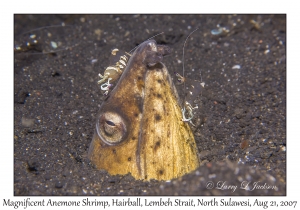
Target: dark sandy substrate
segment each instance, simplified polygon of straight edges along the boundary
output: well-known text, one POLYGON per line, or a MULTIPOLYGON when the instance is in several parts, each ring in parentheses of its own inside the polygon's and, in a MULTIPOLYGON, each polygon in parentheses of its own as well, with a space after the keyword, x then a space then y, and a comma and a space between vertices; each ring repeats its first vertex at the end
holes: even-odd
MULTIPOLYGON (((63 36, 72 38, 73 47, 56 53, 32 55, 32 52, 15 54, 14 67, 14 195, 21 195, 286 195, 286 15, 139 15, 15 15, 15 41, 21 33, 44 26, 60 24, 64 22, 75 27, 69 32, 59 31, 63 36), (194 122, 197 126, 193 128, 201 162, 201 166, 195 171, 180 178, 165 182, 151 180, 150 182, 137 181, 131 176, 111 176, 105 171, 95 169, 87 158, 87 152, 94 130, 97 111, 104 98, 97 83, 98 75, 107 67, 110 50, 116 47, 128 51, 150 37, 161 32, 166 32, 155 38, 159 44, 166 44, 173 49, 172 54, 163 59, 173 77, 175 71, 182 73, 182 47, 185 39, 191 31, 197 27, 201 28, 191 36, 186 47, 186 73, 187 77, 205 81, 205 87, 197 101, 199 108, 194 122), (216 29, 218 24, 230 30, 218 35, 212 35, 211 30, 216 29), (216 189, 226 185, 237 186, 236 190, 216 189), (253 189, 255 181, 263 188, 272 187, 269 189, 253 189), (239 188, 249 182, 248 190, 239 188)), ((177 86, 178 91, 182 94, 182 86, 177 86)))

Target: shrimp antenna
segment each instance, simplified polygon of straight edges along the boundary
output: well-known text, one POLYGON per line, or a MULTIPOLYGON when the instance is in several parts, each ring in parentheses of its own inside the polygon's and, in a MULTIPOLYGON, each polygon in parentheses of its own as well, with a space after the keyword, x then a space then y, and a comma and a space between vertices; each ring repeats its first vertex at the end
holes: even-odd
MULTIPOLYGON (((155 37, 160 35, 164 33, 165 32, 161 32, 161 33, 155 35, 151 37, 146 40, 147 41, 154 38, 155 37)), ((134 48, 128 53, 131 54, 133 50, 134 50, 138 47, 143 43, 145 42, 146 41, 143 42, 134 48)))
MULTIPOLYGON (((184 64, 184 50, 186 43, 188 39, 193 33, 199 29, 200 28, 197 28, 189 34, 184 43, 183 50, 182 60, 183 66, 182 64, 183 68, 182 77, 185 78, 184 71, 185 71, 184 64)), ((186 93, 185 92, 186 90, 186 85, 184 81, 184 93, 186 93)), ((183 103, 185 100, 185 95, 186 94, 184 94, 184 98, 183 103)))
MULTIPOLYGON (((65 25, 63 22, 62 25, 55 25, 45 26, 37 28, 24 32, 17 36, 20 36, 19 39, 20 42, 24 40, 21 39, 21 35, 22 36, 45 29, 56 28, 61 28, 66 27, 64 28, 70 27, 70 28, 75 30, 75 27, 72 25, 65 25)), ((71 46, 67 46, 62 49, 55 50, 51 50, 48 52, 41 52, 33 53, 31 52, 29 53, 28 54, 33 55, 38 54, 42 54, 57 53, 57 52, 66 50, 73 47, 78 46, 78 44, 72 44, 71 46)), ((18 47, 19 49, 23 44, 17 44, 14 46, 14 50, 16 54, 24 51, 21 49, 19 51, 18 47)), ((36 42, 32 43, 34 44, 38 43, 36 42)), ((27 42, 25 44, 26 45, 28 46, 27 42)), ((27 52, 24 52, 26 54, 28 53, 27 52)), ((30 34, 30 38, 32 38, 30 34)), ((23 50, 26 51, 26 50, 27 49, 23 50)), ((33 40, 36 41, 38 40, 33 40)), ((43 30, 42 32, 44 32, 43 30)))
POLYGON ((43 29, 49 28, 64 27, 73 27, 73 25, 52 25, 48 26, 45 26, 33 29, 22 33, 21 35, 28 33, 29 33, 43 29))

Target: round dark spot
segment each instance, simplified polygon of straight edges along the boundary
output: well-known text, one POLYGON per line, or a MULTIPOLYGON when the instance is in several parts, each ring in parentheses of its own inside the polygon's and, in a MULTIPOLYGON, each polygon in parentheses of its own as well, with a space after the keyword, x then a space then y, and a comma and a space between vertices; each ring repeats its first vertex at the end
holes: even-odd
POLYGON ((140 76, 138 76, 138 80, 142 80, 142 77, 140 76))
POLYGON ((137 113, 135 113, 134 116, 137 117, 140 115, 137 113))
POLYGON ((135 138, 133 135, 132 140, 136 140, 136 136, 135 138))
POLYGON ((114 149, 111 151, 115 154, 116 154, 116 150, 114 149))
POLYGON ((128 161, 131 161, 131 157, 130 158, 129 156, 128 161))
POLYGON ((155 95, 159 98, 162 98, 162 95, 158 93, 155 95))
POLYGON ((161 116, 158 114, 155 115, 155 120, 158 121, 162 120, 161 119, 161 116))
POLYGON ((154 150, 156 151, 160 146, 160 141, 157 141, 155 144, 154 150))
POLYGON ((59 181, 58 180, 55 184, 55 188, 62 188, 64 184, 63 182, 59 181))
POLYGON ((60 76, 60 73, 56 71, 53 71, 51 74, 52 77, 60 76))
POLYGON ((162 175, 163 175, 164 171, 162 168, 160 171, 159 169, 159 174, 162 175))
POLYGON ((158 79, 157 81, 158 83, 162 83, 162 80, 158 79))
POLYGON ((31 160, 30 160, 27 162, 29 171, 33 172, 34 171, 38 171, 38 169, 40 165, 38 161, 39 160, 33 159, 31 160))

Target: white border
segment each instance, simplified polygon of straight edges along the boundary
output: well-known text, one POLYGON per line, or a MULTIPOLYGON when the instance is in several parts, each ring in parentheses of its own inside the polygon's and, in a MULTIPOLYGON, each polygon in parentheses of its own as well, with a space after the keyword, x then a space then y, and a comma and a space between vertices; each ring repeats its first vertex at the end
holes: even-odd
MULTIPOLYGON (((159 1, 155 0, 147 1, 93 1, 46 1, 19 0, 10 2, 6 1, 1 1, 1 25, 1 79, 1 124, 1 142, 0 151, 1 159, 0 186, 1 192, 0 191, 1 210, 3 203, 3 198, 22 199, 23 197, 13 197, 13 116, 14 112, 13 95, 13 54, 12 50, 13 40, 13 14, 17 13, 117 13, 211 13, 215 14, 222 13, 287 13, 287 95, 288 99, 287 108, 287 170, 287 197, 258 197, 264 200, 299 200, 297 195, 300 188, 299 182, 296 176, 300 174, 298 159, 299 157, 299 126, 298 122, 300 106, 298 98, 300 97, 299 90, 299 58, 299 17, 296 4, 289 3, 286 1, 268 1, 255 0, 243 2, 239 0, 229 1, 216 0, 212 1, 159 1)), ((51 199, 60 200, 82 200, 82 197, 51 197, 51 199)), ((235 200, 245 200, 245 197, 234 197, 235 200)), ((43 198, 41 197, 33 197, 32 200, 43 198)), ((110 201, 110 197, 103 198, 110 201)), ((150 199, 157 199, 157 197, 150 197, 150 199)), ((251 201, 256 197, 250 197, 251 201)), ((222 197, 217 197, 217 199, 222 199, 222 197)), ((128 207, 124 209, 132 209, 128 207)))

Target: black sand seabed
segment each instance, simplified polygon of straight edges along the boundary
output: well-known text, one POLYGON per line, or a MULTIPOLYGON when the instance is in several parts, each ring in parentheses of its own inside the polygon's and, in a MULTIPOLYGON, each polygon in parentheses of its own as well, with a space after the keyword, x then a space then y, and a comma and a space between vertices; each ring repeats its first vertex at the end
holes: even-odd
MULTIPOLYGON (((286 195, 286 15, 278 15, 113 15, 15 15, 15 41, 24 32, 40 27, 64 23, 75 26, 71 36, 75 45, 70 49, 50 54, 31 55, 30 53, 15 54, 14 73, 14 195, 286 195), (201 28, 191 36, 186 47, 185 66, 187 77, 204 81, 206 85, 197 101, 199 108, 194 121, 196 125, 194 132, 200 155, 201 165, 197 170, 180 178, 166 182, 153 181, 147 182, 137 181, 131 176, 111 176, 105 171, 95 169, 87 158, 87 151, 94 131, 96 115, 103 98, 97 83, 98 75, 107 67, 110 50, 116 47, 128 51, 150 37, 161 32, 166 33, 155 38, 159 44, 166 44, 173 49, 172 54, 164 58, 164 62, 173 76, 175 71, 182 73, 182 47, 185 39, 194 28, 201 28), (210 31, 217 28, 217 24, 228 28, 230 32, 213 36, 210 31), (244 182, 249 183, 249 190, 240 189, 244 182), (236 190, 224 189, 228 185, 238 186, 236 190), (264 189, 253 189, 255 181, 264 189), (209 189, 209 180, 213 183, 213 188, 209 189)), ((177 90, 182 94, 179 85, 177 90)))

